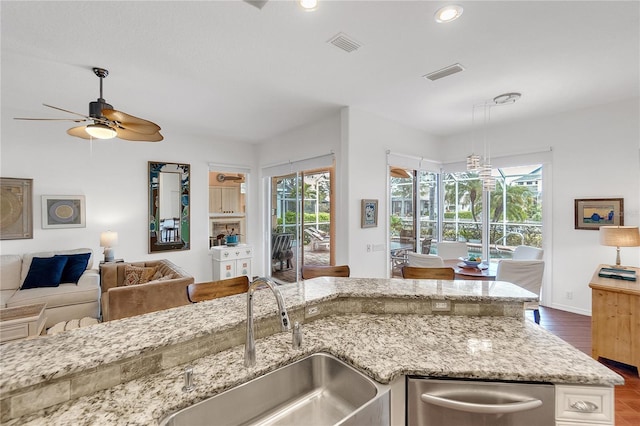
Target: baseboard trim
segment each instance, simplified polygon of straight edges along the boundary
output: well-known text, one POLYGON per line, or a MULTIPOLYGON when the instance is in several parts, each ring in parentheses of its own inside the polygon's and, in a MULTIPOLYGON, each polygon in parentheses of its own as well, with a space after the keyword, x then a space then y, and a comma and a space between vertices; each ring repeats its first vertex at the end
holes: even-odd
POLYGON ((591 316, 591 311, 589 310, 580 309, 572 306, 561 304, 554 303, 549 306, 548 307, 573 313, 587 316, 591 316))

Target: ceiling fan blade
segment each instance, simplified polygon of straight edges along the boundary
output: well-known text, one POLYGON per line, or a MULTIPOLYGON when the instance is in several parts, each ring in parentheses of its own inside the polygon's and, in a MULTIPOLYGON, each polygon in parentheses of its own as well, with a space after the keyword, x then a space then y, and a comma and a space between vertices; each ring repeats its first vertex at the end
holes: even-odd
POLYGON ((47 107, 65 112, 83 117, 86 119, 89 119, 90 117, 84 114, 82 114, 71 111, 58 107, 46 104, 43 103, 43 105, 47 107))
POLYGON ((155 134, 161 130, 160 126, 150 121, 133 116, 123 112, 111 109, 103 109, 102 114, 109 120, 117 122, 118 126, 131 131, 148 135, 152 135, 155 134))
POLYGON ((157 131, 153 134, 149 134, 141 133, 123 128, 116 128, 117 137, 121 139, 130 141, 153 142, 158 142, 163 140, 163 136, 157 131))
POLYGON ((64 118, 32 118, 14 117, 14 119, 19 120, 43 121, 70 121, 78 123, 83 122, 88 120, 84 119, 64 118))
POLYGON ((92 138, 91 137, 85 130, 86 126, 76 126, 78 127, 74 127, 67 130, 67 133, 72 136, 77 137, 88 140, 92 138))

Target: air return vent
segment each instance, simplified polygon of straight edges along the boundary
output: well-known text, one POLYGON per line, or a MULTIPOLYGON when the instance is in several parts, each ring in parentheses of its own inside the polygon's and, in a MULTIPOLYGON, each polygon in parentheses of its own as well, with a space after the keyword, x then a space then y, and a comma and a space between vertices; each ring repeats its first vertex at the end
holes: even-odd
POLYGON ((361 44, 354 40, 350 37, 343 33, 339 33, 331 38, 328 42, 341 49, 349 53, 354 51, 361 47, 361 44))
POLYGON ((436 71, 427 74, 422 77, 434 81, 448 76, 466 70, 463 66, 458 63, 451 65, 436 71))

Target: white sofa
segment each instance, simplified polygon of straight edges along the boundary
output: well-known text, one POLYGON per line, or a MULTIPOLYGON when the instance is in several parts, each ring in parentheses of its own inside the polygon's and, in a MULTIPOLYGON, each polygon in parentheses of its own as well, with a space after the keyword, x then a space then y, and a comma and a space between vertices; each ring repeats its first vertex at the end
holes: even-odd
POLYGON ((31 253, 21 255, 0 255, 0 307, 13 307, 43 303, 46 303, 45 317, 46 316, 45 328, 49 328, 58 322, 87 317, 99 318, 100 283, 99 271, 93 268, 93 254, 91 249, 84 248, 80 249, 31 253), (69 255, 91 253, 86 269, 76 283, 63 283, 54 287, 44 287, 20 289, 29 271, 33 257, 47 258, 56 255, 69 255))

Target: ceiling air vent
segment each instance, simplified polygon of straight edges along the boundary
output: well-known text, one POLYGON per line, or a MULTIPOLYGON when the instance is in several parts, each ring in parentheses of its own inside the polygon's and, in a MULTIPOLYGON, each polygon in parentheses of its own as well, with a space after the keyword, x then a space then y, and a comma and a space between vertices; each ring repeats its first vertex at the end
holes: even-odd
POLYGON ((351 38, 343 33, 339 33, 331 38, 328 42, 341 49, 349 53, 354 51, 361 47, 361 44, 351 38))
POLYGON ((436 71, 427 74, 422 77, 434 81, 448 76, 466 70, 463 66, 458 63, 451 65, 436 71))

